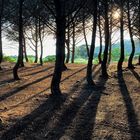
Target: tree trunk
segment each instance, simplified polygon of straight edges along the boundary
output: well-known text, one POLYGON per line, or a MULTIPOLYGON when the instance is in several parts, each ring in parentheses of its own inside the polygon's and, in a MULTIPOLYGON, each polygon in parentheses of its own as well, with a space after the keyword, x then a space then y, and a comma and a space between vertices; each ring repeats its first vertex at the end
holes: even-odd
POLYGON ((1 4, 0 15, 0 70, 2 70, 1 65, 1 64, 3 60, 3 55, 2 42, 2 20, 3 14, 4 4, 4 0, 1 0, 1 4))
POLYGON ((131 42, 132 46, 132 51, 129 58, 128 63, 128 68, 133 69, 134 67, 132 63, 135 52, 135 43, 133 38, 132 27, 131 28, 132 24, 131 26, 130 12, 130 2, 131 1, 127 0, 127 9, 128 7, 127 11, 128 9, 127 13, 128 21, 128 26, 130 37, 131 42))
POLYGON ((40 21, 41 23, 40 18, 39 16, 39 37, 41 49, 40 60, 40 64, 42 67, 43 63, 43 59, 42 61, 43 53, 43 45, 42 38, 41 33, 42 35, 41 30, 41 25, 40 21))
POLYGON ((23 35, 23 43, 24 41, 23 48, 24 54, 26 62, 29 62, 27 54, 26 45, 26 40, 24 36, 24 33, 23 35))
POLYGON ((120 57, 117 68, 119 70, 117 71, 122 71, 122 67, 124 59, 124 24, 123 17, 124 19, 124 15, 123 11, 124 13, 123 8, 123 1, 121 1, 120 10, 121 14, 120 12, 120 37, 121 35, 120 41, 120 45, 121 49, 120 53, 120 57))
POLYGON ((89 58, 89 50, 88 43, 86 35, 85 22, 85 17, 84 16, 85 16, 83 12, 83 32, 83 33, 86 46, 87 51, 87 55, 89 58))
POLYGON ((23 0, 20 0, 19 3, 19 50, 18 59, 16 64, 13 69, 13 73, 14 77, 15 80, 19 80, 18 71, 19 67, 22 63, 23 59, 23 21, 22 17, 23 7, 23 0))
MULTIPOLYGON (((64 52, 63 60, 62 71, 64 71, 68 70, 67 66, 65 64, 65 54, 64 52)), ((65 53, 65 48, 64 51, 65 53)))
POLYGON ((92 36, 92 40, 90 48, 89 58, 88 59, 87 72, 87 76, 86 76, 88 84, 92 86, 93 85, 95 85, 92 79, 92 67, 93 63, 92 65, 93 59, 93 58, 95 47, 96 36, 97 22, 97 0, 95 0, 94 3, 94 8, 95 8, 93 12, 93 27, 92 36))
MULTIPOLYGON (((69 63, 70 57, 70 26, 68 25, 67 38, 66 42, 67 52, 66 63, 69 63)), ((68 23, 69 21, 69 16, 68 18, 68 23)))
MULTIPOLYGON (((112 56, 112 14, 111 12, 110 19, 110 26, 109 31, 110 29, 109 34, 109 53, 108 64, 110 64, 112 56)), ((112 2, 112 0, 111 1, 111 11, 113 9, 112 2)))
POLYGON ((107 67, 108 54, 109 40, 109 28, 108 13, 108 0, 105 0, 105 6, 104 4, 105 10, 105 28, 104 26, 105 30, 105 47, 103 59, 101 66, 102 70, 102 77, 107 78, 108 78, 107 67))
POLYGON ((34 63, 37 63, 38 61, 38 19, 36 19, 35 30, 35 59, 34 63))
POLYGON ((65 30, 66 26, 65 13, 65 9, 64 11, 65 7, 65 3, 61 3, 60 0, 54 0, 56 12, 56 59, 54 72, 51 84, 51 89, 52 95, 61 95, 60 84, 62 72, 62 69, 65 50, 65 30))
POLYGON ((0 70, 2 70, 1 65, 3 59, 3 55, 2 42, 2 31, 1 27, 2 29, 1 25, 2 27, 1 18, 0 21, 0 70))
POLYGON ((102 62, 102 55, 101 57, 102 53, 102 34, 101 25, 100 12, 99 13, 99 32, 100 44, 100 48, 98 56, 99 64, 103 63, 102 62))
POLYGON ((73 42, 72 51, 71 63, 74 63, 75 51, 75 24, 73 20, 73 33, 72 38, 73 42))
POLYGON ((70 39, 66 40, 67 52, 66 63, 69 63, 70 55, 70 49, 69 40, 70 39))

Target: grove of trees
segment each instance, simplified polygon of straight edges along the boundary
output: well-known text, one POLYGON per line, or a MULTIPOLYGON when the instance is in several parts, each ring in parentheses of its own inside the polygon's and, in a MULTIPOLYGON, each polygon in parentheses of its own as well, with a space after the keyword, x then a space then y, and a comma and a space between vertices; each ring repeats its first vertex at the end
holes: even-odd
MULTIPOLYGON (((92 71, 97 34, 100 41, 100 49, 98 57, 99 61, 99 64, 101 64, 102 76, 104 78, 108 78, 108 66, 111 61, 112 42, 112 38, 113 33, 117 31, 119 35, 120 45, 120 56, 117 67, 119 73, 122 69, 122 68, 125 57, 124 34, 125 31, 129 33, 132 49, 128 62, 128 68, 134 69, 133 60, 135 53, 135 43, 134 38, 140 39, 140 0, 73 0, 0 0, 0 70, 2 70, 1 64, 3 60, 3 34, 5 34, 8 39, 18 42, 18 58, 16 63, 13 69, 13 74, 14 80, 20 80, 20 77, 18 75, 18 70, 20 67, 24 67, 24 61, 28 62, 28 55, 27 46, 31 47, 35 54, 35 58, 34 62, 43 65, 43 59, 42 61, 43 53, 43 41, 47 35, 51 35, 55 36, 56 40, 56 56, 55 67, 53 76, 51 84, 51 89, 52 95, 56 96, 61 95, 60 83, 63 70, 67 70, 65 63, 69 63, 71 57, 71 63, 74 63, 76 41, 79 36, 85 40, 87 54, 88 58, 87 71, 87 83, 92 86, 95 86, 92 71), (87 43, 88 31, 92 31, 91 44, 87 43), (38 49, 42 50, 39 57, 38 49), (103 48, 103 43, 105 47, 103 48)), ((138 64, 140 64, 140 55, 138 59, 138 64)))

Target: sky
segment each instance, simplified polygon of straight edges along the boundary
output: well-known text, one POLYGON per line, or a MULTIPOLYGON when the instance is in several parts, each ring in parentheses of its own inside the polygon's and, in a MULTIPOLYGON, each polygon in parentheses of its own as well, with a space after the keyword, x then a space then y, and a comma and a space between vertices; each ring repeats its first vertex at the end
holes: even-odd
MULTIPOLYGON (((17 57, 18 53, 18 44, 19 43, 10 41, 4 37, 3 38, 3 51, 4 55, 9 56, 14 56, 16 55, 17 57)), ((54 36, 47 36, 44 40, 43 45, 44 47, 44 51, 43 58, 49 55, 55 55, 56 45, 56 39, 55 41, 54 36)), ((34 51, 32 49, 31 50, 29 46, 27 46, 27 54, 30 55, 34 55, 34 51)), ((80 43, 77 44, 76 46, 79 46, 85 44, 84 40, 83 40, 80 42, 79 41, 83 38, 82 37, 80 38, 76 41, 80 43)), ((119 32, 115 34, 113 40, 115 41, 117 40, 116 44, 118 41, 119 43, 118 37, 119 39, 119 32)), ((88 33, 87 38, 89 46, 90 45, 91 39, 91 33, 88 33)), ((99 46, 99 39, 97 35, 96 40, 96 47, 99 46)), ((128 33, 125 32, 125 39, 129 39, 129 37, 128 33)), ((40 54, 40 50, 38 46, 39 55, 40 54)))

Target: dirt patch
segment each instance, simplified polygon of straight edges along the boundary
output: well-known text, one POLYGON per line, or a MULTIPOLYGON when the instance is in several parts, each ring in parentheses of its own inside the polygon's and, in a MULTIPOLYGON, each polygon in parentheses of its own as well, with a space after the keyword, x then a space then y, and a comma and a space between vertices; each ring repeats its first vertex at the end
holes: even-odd
POLYGON ((97 86, 93 87, 88 86, 86 82, 86 65, 76 64, 68 64, 67 66, 70 70, 63 72, 61 83, 61 88, 63 92, 63 96, 59 98, 54 99, 50 97, 50 85, 54 68, 54 64, 48 63, 43 66, 27 64, 25 68, 21 68, 19 72, 21 80, 16 82, 12 80, 12 68, 14 64, 3 64, 4 70, 0 74, 0 119, 1 126, 0 139, 5 140, 41 140, 45 139, 50 140, 90 140, 90 139, 97 140, 101 139, 112 140, 123 140, 140 139, 140 66, 136 66, 135 70, 124 69, 123 73, 116 73, 116 65, 113 64, 109 66, 109 79, 105 80, 100 77, 100 66, 96 64, 93 68, 93 77, 97 86))

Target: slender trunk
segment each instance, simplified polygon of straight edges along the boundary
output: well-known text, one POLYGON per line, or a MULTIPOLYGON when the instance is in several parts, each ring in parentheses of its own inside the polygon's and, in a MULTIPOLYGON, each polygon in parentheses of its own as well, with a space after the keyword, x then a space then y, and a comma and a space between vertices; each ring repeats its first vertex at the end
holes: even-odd
POLYGON ((39 37, 41 49, 40 60, 40 65, 43 65, 43 59, 42 61, 43 53, 43 45, 41 33, 41 25, 40 21, 41 23, 40 18, 39 16, 39 37))
POLYGON ((90 50, 88 61, 87 70, 87 75, 86 78, 87 76, 87 81, 89 85, 94 85, 94 83, 92 79, 92 67, 93 63, 92 65, 93 59, 93 58, 95 47, 96 36, 97 22, 97 0, 95 0, 94 2, 94 6, 95 10, 94 8, 93 19, 93 26, 92 37, 92 41, 91 45, 90 50))
MULTIPOLYGON (((70 28, 68 24, 67 38, 66 43, 67 48, 67 52, 66 63, 69 63, 70 57, 70 28)), ((68 23, 69 21, 69 16, 68 18, 68 23)))
POLYGON ((21 60, 20 67, 24 67, 24 36, 22 31, 22 38, 23 36, 22 43, 22 49, 21 60))
POLYGON ((117 71, 122 71, 122 67, 125 55, 124 57, 124 24, 123 17, 124 19, 124 15, 123 11, 124 13, 123 8, 123 3, 121 0, 120 10, 121 14, 120 17, 121 15, 120 20, 120 37, 121 35, 120 42, 120 47, 121 45, 120 53, 120 57, 117 68, 119 70, 117 71))
POLYGON ((68 70, 68 69, 65 63, 65 47, 64 49, 64 53, 63 60, 62 71, 64 71, 68 70))
POLYGON ((73 21, 73 34, 72 38, 73 42, 72 51, 71 63, 74 63, 75 51, 75 23, 73 21))
POLYGON ((108 13, 108 0, 106 0, 105 3, 105 28, 104 26, 105 30, 105 47, 103 59, 101 66, 102 70, 102 77, 108 78, 106 77, 108 77, 107 68, 108 53, 109 41, 109 28, 108 13))
POLYGON ((37 63, 38 61, 38 19, 36 19, 35 30, 35 59, 34 63, 37 63))
POLYGON ((1 25, 2 27, 1 20, 0 18, 0 70, 2 70, 1 65, 3 59, 3 55, 2 42, 2 30, 1 27, 2 29, 1 25))
POLYGON ((70 55, 70 49, 69 40, 70 39, 66 40, 67 52, 66 63, 69 63, 70 55))
POLYGON ((51 89, 52 95, 59 95, 61 94, 60 85, 61 77, 62 73, 62 69, 65 50, 65 30, 66 26, 65 13, 64 8, 65 10, 65 3, 61 3, 60 0, 54 0, 56 12, 56 56, 55 67, 53 76, 51 84, 51 89))
MULTIPOLYGON (((140 0, 139 1, 139 24, 140 22, 140 0)), ((138 63, 140 66, 140 56, 139 54, 138 63)), ((140 25, 139 27, 139 34, 140 32, 140 25)))
POLYGON ((135 52, 135 43, 133 38, 133 34, 131 25, 130 12, 130 2, 131 1, 127 0, 127 5, 128 11, 127 12, 128 22, 128 26, 130 37, 131 42, 132 46, 132 51, 129 58, 128 63, 128 68, 133 69, 134 67, 132 63, 135 52))
POLYGON ((100 40, 100 48, 98 56, 99 64, 103 63, 102 62, 102 35, 101 24, 100 13, 99 16, 99 34, 100 38, 99 36, 100 40))
MULTIPOLYGON (((109 30, 110 28, 109 35, 109 53, 108 64, 110 64, 112 56, 112 14, 111 12, 110 19, 110 26, 109 30)), ((112 9, 112 0, 111 2, 111 11, 112 9)))
POLYGON ((13 69, 13 73, 14 77, 15 80, 19 80, 18 71, 19 67, 21 64, 23 60, 23 55, 22 57, 23 53, 23 21, 22 17, 23 7, 23 0, 20 0, 19 3, 19 50, 18 59, 16 64, 13 69))
POLYGON ((83 12, 83 32, 86 48, 87 50, 87 55, 89 58, 89 50, 87 38, 86 34, 85 23, 85 17, 84 16, 85 16, 83 12))
POLYGON ((0 15, 0 71, 2 69, 1 66, 1 64, 3 60, 3 55, 2 42, 2 20, 3 14, 4 4, 4 0, 1 0, 1 4, 0 15))
POLYGON ((23 35, 23 43, 24 41, 23 45, 23 49, 26 62, 29 62, 27 54, 26 45, 26 40, 24 36, 24 33, 23 35))

